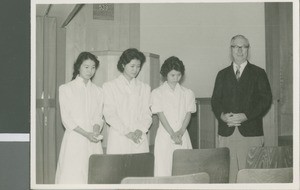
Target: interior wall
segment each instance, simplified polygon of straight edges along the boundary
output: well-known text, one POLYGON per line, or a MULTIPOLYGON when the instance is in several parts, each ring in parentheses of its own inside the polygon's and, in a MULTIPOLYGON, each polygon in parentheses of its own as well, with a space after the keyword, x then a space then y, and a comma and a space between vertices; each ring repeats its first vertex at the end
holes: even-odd
POLYGON ((139 48, 140 40, 139 19, 140 17, 139 4, 127 4, 114 4, 114 16, 113 20, 97 19, 93 19, 93 4, 88 4, 84 5, 80 11, 72 20, 66 27, 66 82, 70 81, 72 76, 74 62, 80 52, 85 51, 123 51, 130 47, 135 48, 139 48))
POLYGON ((161 65, 165 59, 173 55, 177 56, 184 62, 186 69, 186 75, 182 84, 194 91, 196 97, 211 97, 217 72, 230 64, 230 51, 229 47, 231 38, 237 34, 244 34, 249 40, 251 45, 249 61, 265 69, 265 34, 264 11, 264 3, 158 3, 142 3, 140 6, 140 23, 141 27, 140 34, 140 47, 142 51, 151 52, 160 55, 161 65))

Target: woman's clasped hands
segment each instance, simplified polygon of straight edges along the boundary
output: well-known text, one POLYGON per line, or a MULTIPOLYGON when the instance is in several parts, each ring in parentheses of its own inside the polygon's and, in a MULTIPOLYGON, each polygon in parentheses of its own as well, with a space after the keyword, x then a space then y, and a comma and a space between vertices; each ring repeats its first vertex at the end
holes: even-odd
POLYGON ((143 134, 141 130, 137 129, 133 132, 130 132, 127 134, 126 135, 127 138, 131 139, 134 143, 138 144, 142 142, 143 141, 142 134, 143 134))
POLYGON ((184 132, 181 130, 179 130, 177 131, 173 133, 172 132, 171 138, 173 142, 177 145, 182 145, 182 137, 184 132))

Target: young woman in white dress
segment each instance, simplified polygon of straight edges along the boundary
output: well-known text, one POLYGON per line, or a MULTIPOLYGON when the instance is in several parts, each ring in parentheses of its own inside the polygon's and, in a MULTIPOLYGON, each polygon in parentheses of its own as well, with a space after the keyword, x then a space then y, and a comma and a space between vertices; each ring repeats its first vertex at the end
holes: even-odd
POLYGON ((99 62, 95 56, 88 52, 82 52, 78 57, 74 65, 74 69, 72 81, 60 86, 59 89, 59 100, 62 122, 66 130, 63 137, 59 158, 57 166, 55 184, 73 184, 78 183, 83 184, 87 184, 88 176, 88 163, 90 155, 95 154, 102 154, 103 152, 100 140, 102 136, 100 134, 103 124, 102 116, 103 104, 103 94, 102 89, 94 84, 91 79, 94 75, 96 70, 99 66, 99 62))
POLYGON ((156 134, 154 151, 155 159, 154 176, 171 176, 172 168, 172 157, 174 149, 192 149, 190 138, 186 129, 189 123, 191 116, 196 110, 195 98, 194 94, 191 90, 184 87, 179 84, 180 80, 184 74, 185 68, 181 60, 173 56, 167 59, 166 59, 161 68, 160 73, 166 80, 161 86, 153 90, 151 96, 151 109, 153 114, 157 114, 159 118, 159 127, 156 134))
POLYGON ((120 76, 113 80, 103 84, 104 98, 104 108, 103 112, 106 121, 109 125, 107 145, 107 154, 125 154, 149 152, 149 146, 146 134, 152 122, 151 112, 149 107, 150 105, 150 86, 142 82, 136 78, 142 67, 145 61, 145 57, 143 53, 133 48, 131 48, 124 51, 120 57, 117 66, 118 70, 121 72, 120 76))

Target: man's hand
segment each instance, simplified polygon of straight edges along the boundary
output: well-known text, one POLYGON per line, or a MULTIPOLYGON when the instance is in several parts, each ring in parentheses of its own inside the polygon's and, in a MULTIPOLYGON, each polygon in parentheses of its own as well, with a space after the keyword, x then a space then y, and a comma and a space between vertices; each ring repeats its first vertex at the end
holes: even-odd
POLYGON ((225 113, 227 114, 222 113, 221 115, 221 119, 225 122, 226 122, 229 127, 235 127, 240 126, 242 122, 246 121, 247 119, 246 115, 243 113, 225 113))
POLYGON ((230 118, 231 116, 232 118, 233 113, 228 113, 224 114, 222 111, 220 118, 226 123, 228 123, 228 122, 230 118))
POLYGON ((232 123, 230 122, 235 123, 241 123, 247 120, 247 118, 245 114, 243 113, 235 113, 237 114, 233 114, 231 115, 233 116, 229 117, 229 121, 227 122, 232 123))

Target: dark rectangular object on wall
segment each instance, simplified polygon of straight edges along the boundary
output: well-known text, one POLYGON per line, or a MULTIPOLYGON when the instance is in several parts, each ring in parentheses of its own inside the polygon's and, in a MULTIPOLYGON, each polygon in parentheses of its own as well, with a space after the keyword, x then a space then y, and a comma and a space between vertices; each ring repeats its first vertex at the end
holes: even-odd
POLYGON ((105 4, 93 4, 93 19, 104 20, 114 20, 114 4, 107 3, 105 4))

